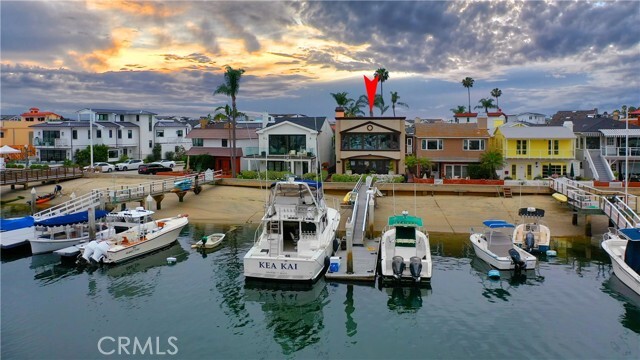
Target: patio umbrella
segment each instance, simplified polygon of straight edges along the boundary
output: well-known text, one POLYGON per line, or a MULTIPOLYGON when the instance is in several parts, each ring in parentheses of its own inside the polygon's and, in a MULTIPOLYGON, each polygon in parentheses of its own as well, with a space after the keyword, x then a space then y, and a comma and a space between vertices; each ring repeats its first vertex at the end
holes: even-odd
POLYGON ((0 155, 9 154, 21 153, 21 151, 13 148, 7 145, 5 145, 0 148, 0 155))

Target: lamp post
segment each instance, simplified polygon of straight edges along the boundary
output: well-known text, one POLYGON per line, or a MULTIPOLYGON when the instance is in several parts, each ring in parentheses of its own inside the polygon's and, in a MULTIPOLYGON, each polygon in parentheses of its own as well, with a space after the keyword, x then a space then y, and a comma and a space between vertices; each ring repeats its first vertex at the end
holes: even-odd
POLYGON ((90 146, 90 169, 93 169, 94 160, 93 145, 93 121, 95 117, 95 112, 92 111, 91 114, 89 121, 90 123, 90 130, 89 134, 90 146))

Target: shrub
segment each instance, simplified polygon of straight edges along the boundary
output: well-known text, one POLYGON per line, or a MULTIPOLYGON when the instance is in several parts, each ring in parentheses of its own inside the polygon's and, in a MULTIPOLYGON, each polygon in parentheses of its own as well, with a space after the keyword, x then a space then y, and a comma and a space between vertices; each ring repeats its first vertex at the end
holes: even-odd
POLYGON ((145 163, 150 163, 155 161, 155 158, 153 154, 149 154, 149 156, 148 154, 144 160, 145 163))
POLYGON ((174 157, 175 157, 175 153, 171 151, 167 151, 166 153, 165 151, 165 155, 164 159, 171 160, 175 160, 174 157))
POLYGON ((49 165, 45 164, 34 164, 29 167, 31 169, 42 169, 44 170, 49 169, 49 165))
POLYGON ((306 180, 323 181, 328 177, 328 171, 326 170, 322 170, 320 176, 320 178, 318 178, 317 173, 306 173, 302 175, 302 178, 306 180))
POLYGON ((332 183, 333 182, 356 182, 360 179, 360 175, 337 174, 333 174, 331 178, 332 183))
POLYGON ((127 155, 123 154, 124 155, 121 155, 118 161, 118 163, 124 162, 130 159, 129 158, 127 155))
POLYGON ((243 170, 236 176, 240 179, 257 179, 258 177, 258 173, 255 171, 243 170))

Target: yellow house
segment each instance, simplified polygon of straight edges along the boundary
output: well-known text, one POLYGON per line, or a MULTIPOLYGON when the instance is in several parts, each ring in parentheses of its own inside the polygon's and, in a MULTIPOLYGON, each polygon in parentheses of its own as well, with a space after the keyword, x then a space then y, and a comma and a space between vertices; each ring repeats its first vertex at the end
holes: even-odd
POLYGON ((501 172, 497 172, 503 178, 509 177, 515 180, 533 179, 539 177, 570 175, 572 166, 574 175, 580 174, 580 162, 575 160, 575 142, 576 137, 571 128, 563 126, 541 126, 537 127, 517 126, 513 127, 506 125, 496 129, 489 148, 498 149, 502 154, 506 163, 501 172))
POLYGON ((30 108, 29 111, 24 113, 19 116, 3 116, 0 122, 0 140, 2 146, 7 145, 17 149, 22 149, 33 145, 33 130, 29 127, 35 124, 51 120, 58 120, 63 117, 52 112, 42 112, 37 108, 30 108))

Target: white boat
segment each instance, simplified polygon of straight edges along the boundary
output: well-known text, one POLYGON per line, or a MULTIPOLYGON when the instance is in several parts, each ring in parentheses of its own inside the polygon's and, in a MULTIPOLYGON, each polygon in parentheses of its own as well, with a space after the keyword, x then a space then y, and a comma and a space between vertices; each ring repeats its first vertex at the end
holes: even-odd
POLYGON ((637 294, 640 295, 640 229, 633 228, 623 229, 618 230, 610 229, 609 232, 604 234, 604 239, 601 246, 609 255, 614 273, 617 278, 637 294))
MULTIPOLYGON (((36 228, 37 237, 33 239, 29 239, 32 254, 40 254, 47 253, 85 242, 90 239, 88 224, 76 224, 67 226, 43 228, 42 229, 36 228)), ((103 223, 96 226, 96 240, 104 240, 113 236, 117 233, 114 228, 105 226, 103 223)))
POLYGON ((280 181, 271 185, 271 191, 265 214, 262 219, 261 225, 256 231, 257 235, 253 246, 244 257, 244 276, 249 279, 265 279, 281 281, 315 281, 329 266, 330 257, 339 246, 335 236, 340 220, 340 215, 338 211, 327 206, 321 190, 321 184, 313 181, 297 181, 292 178, 287 181, 280 181))
POLYGON ((550 240, 551 236, 549 227, 542 223, 541 219, 544 217, 545 211, 534 207, 528 207, 526 208, 521 208, 518 213, 521 218, 521 223, 517 225, 513 233, 513 243, 529 252, 534 253, 538 252, 544 255, 550 248, 550 240))
MULTIPOLYGON (((82 244, 78 246, 81 253, 78 259, 79 263, 99 263, 112 264, 122 262, 168 246, 177 240, 181 230, 188 224, 188 219, 186 215, 179 215, 175 217, 162 219, 155 221, 141 222, 137 225, 106 240, 98 241, 92 241, 86 244, 82 244)), ((144 217, 139 217, 136 219, 144 219, 144 217)))
POLYGON ((207 249, 211 249, 216 247, 221 244, 221 243, 225 237, 225 233, 213 233, 213 234, 206 236, 203 237, 200 241, 195 244, 192 244, 191 248, 196 248, 200 249, 202 248, 207 249))
POLYGON ((473 246, 476 256, 489 264, 499 270, 519 270, 534 269, 537 261, 536 257, 512 243, 512 238, 509 232, 514 230, 515 226, 503 220, 487 220, 483 222, 486 228, 485 232, 472 232, 470 236, 470 241, 473 246))
POLYGON ((24 217, 18 218, 0 219, 0 245, 2 250, 6 250, 26 244, 30 238, 33 238, 35 233, 35 226, 34 228, 35 219, 29 215, 24 217))
POLYGON ((425 282, 431 282, 432 266, 428 233, 421 231, 423 224, 422 218, 414 216, 409 216, 407 211, 403 211, 402 215, 395 216, 391 216, 388 221, 388 226, 381 238, 380 253, 381 262, 380 263, 383 280, 397 280, 401 281, 406 280, 416 283, 425 282))

